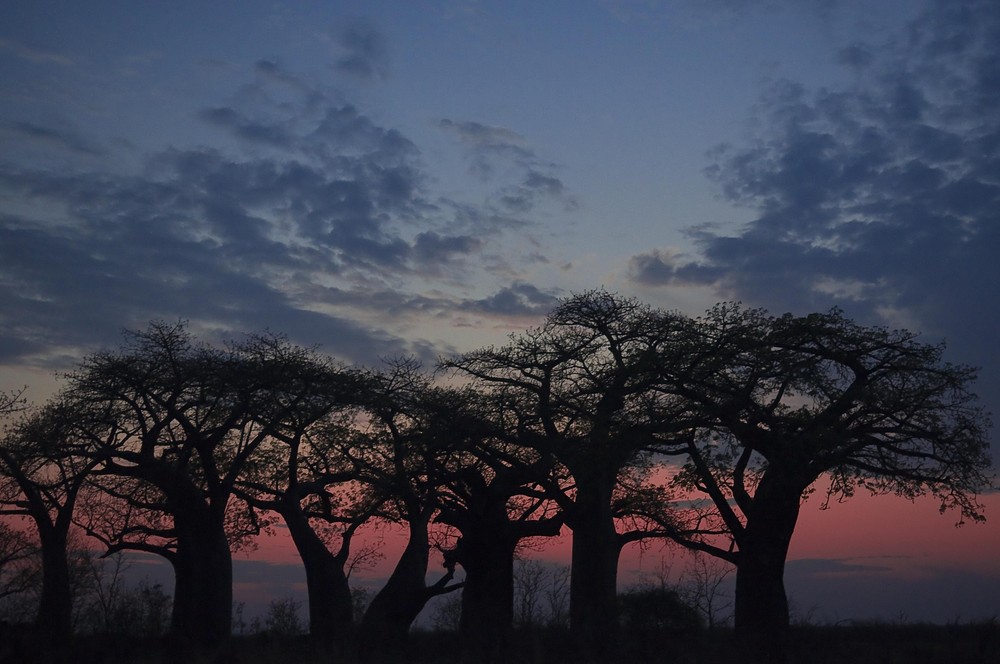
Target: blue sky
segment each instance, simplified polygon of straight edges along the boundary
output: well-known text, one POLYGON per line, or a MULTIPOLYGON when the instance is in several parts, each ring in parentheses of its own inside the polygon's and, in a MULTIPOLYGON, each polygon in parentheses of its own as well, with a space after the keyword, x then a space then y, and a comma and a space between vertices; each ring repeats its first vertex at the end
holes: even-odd
POLYGON ((1000 179, 1000 4, 986 0, 763 0, 649 0, 370 2, 35 2, 0 4, 0 390, 28 384, 38 400, 53 388, 52 374, 154 318, 188 320, 199 335, 217 340, 268 328, 352 362, 371 363, 384 354, 414 353, 431 362, 438 356, 495 342, 538 321, 560 296, 600 286, 695 315, 719 300, 736 299, 780 313, 841 308, 865 323, 905 327, 949 344, 949 359, 983 367, 979 390, 988 409, 1000 411, 1000 372, 997 367, 1000 179))

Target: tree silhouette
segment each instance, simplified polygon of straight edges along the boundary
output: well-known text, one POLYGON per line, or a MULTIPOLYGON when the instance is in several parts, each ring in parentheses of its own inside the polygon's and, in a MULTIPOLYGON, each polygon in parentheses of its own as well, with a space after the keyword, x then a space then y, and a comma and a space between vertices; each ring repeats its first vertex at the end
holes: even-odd
POLYGON ((459 453, 452 468, 444 469, 439 511, 435 519, 456 529, 461 536, 447 555, 465 570, 459 629, 463 662, 507 662, 509 640, 514 618, 514 559, 517 548, 524 539, 557 536, 564 521, 544 487, 560 480, 555 476, 561 469, 553 459, 536 451, 504 442, 496 429, 497 411, 503 407, 469 389, 462 392, 453 391, 454 405, 450 406, 452 429, 458 433, 455 442, 459 453))
POLYGON ((24 393, 26 392, 26 388, 12 392, 6 393, 0 393, 0 418, 6 418, 24 409, 26 405, 24 398, 24 393))
POLYGON ((498 399, 508 404, 507 425, 512 441, 554 456, 572 475, 572 485, 557 487, 553 494, 560 504, 566 524, 572 529, 571 626, 582 656, 599 658, 611 656, 616 648, 617 606, 617 564, 624 541, 616 529, 615 495, 620 473, 641 462, 645 451, 672 451, 678 444, 676 436, 691 426, 678 399, 655 389, 659 349, 673 337, 676 316, 657 313, 641 303, 599 290, 566 299, 550 314, 542 327, 512 337, 507 345, 472 352, 444 363, 492 387, 498 399))
POLYGON ((269 423, 282 421, 282 414, 299 406, 295 389, 303 381, 301 359, 279 339, 256 337, 222 350, 196 344, 183 324, 152 323, 146 331, 129 333, 121 350, 92 354, 70 378, 66 394, 80 403, 99 404, 107 415, 89 431, 92 457, 100 461, 91 478, 119 507, 105 507, 101 520, 87 523, 88 532, 104 540, 111 552, 130 548, 155 553, 170 561, 176 578, 171 628, 176 636, 204 643, 216 643, 229 637, 231 624, 232 574, 231 545, 238 545, 260 530, 253 513, 232 500, 234 485, 259 446, 274 433, 269 423))
POLYGON ((392 661, 399 658, 410 627, 428 601, 438 595, 456 590, 461 586, 450 583, 454 574, 454 563, 446 560, 446 573, 430 585, 426 580, 429 562, 431 521, 438 508, 443 469, 453 467, 449 460, 456 455, 450 418, 452 412, 447 391, 432 386, 415 360, 401 359, 388 362, 385 371, 372 372, 363 399, 368 417, 368 425, 349 454, 358 471, 358 478, 384 497, 387 517, 407 528, 407 542, 388 580, 372 599, 359 625, 359 641, 364 659, 392 661))
POLYGON ((297 379, 289 391, 275 396, 284 402, 283 408, 253 415, 271 434, 257 449, 244 471, 236 478, 235 494, 255 509, 280 515, 300 557, 306 574, 309 608, 309 633, 330 645, 345 646, 353 625, 353 606, 348 576, 352 542, 357 529, 367 521, 377 507, 364 497, 356 482, 353 467, 339 449, 353 436, 351 395, 356 392, 360 379, 357 372, 346 371, 304 349, 277 344, 273 352, 286 354, 284 362, 299 366, 297 379), (277 415, 280 419, 272 421, 270 415, 277 415))
POLYGON ((736 549, 718 546, 706 538, 689 539, 687 544, 731 561, 737 565, 735 609, 736 632, 749 654, 761 661, 784 661, 788 608, 783 582, 784 563, 802 502, 820 476, 829 477, 828 500, 848 498, 859 489, 908 497, 930 494, 940 498, 942 510, 955 507, 964 519, 983 520, 976 494, 990 485, 986 430, 990 424, 970 388, 976 371, 942 361, 943 346, 920 343, 912 333, 858 325, 836 310, 823 314, 773 317, 735 305, 720 305, 692 324, 683 362, 663 373, 669 389, 689 400, 712 423, 689 440, 687 463, 677 479, 679 486, 705 494, 726 526, 736 549))
POLYGON ((40 595, 35 624, 39 633, 68 640, 72 629, 73 592, 68 548, 74 515, 89 472, 95 462, 84 453, 81 445, 80 426, 86 426, 88 414, 70 403, 56 401, 33 411, 9 430, 0 444, 0 514, 27 516, 37 531, 42 574, 40 595))
POLYGON ((0 600, 27 592, 37 585, 34 561, 37 553, 37 545, 27 532, 0 522, 0 600))

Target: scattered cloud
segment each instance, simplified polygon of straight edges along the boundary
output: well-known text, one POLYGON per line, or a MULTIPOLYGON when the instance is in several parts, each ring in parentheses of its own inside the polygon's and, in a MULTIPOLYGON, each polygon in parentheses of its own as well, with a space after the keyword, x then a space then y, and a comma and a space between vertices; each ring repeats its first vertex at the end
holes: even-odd
POLYGON ((386 78, 388 74, 388 52, 383 36, 371 21, 361 18, 356 18, 342 22, 335 30, 334 40, 343 52, 334 63, 334 69, 339 72, 363 79, 377 79, 386 78))
POLYGON ((655 248, 650 251, 635 255, 630 258, 628 266, 628 275, 633 282, 646 286, 659 286, 675 284, 697 283, 706 279, 706 273, 711 273, 713 269, 690 262, 690 257, 673 248, 655 248))
POLYGON ((75 153, 88 156, 101 156, 105 151, 83 137, 76 129, 69 127, 62 127, 44 126, 35 122, 27 121, 7 122, 0 129, 15 134, 20 138, 38 144, 42 144, 75 153))
POLYGON ((439 123, 440 128, 455 135, 467 149, 471 160, 470 170, 484 180, 490 180, 496 172, 498 164, 512 162, 529 170, 537 161, 535 154, 528 146, 526 139, 517 133, 506 128, 491 126, 472 121, 456 121, 449 119, 442 119, 439 123))
POLYGON ((69 67, 75 64, 72 58, 64 54, 49 50, 34 47, 15 40, 0 38, 0 49, 13 53, 17 57, 23 60, 38 64, 52 64, 69 67))
MULTIPOLYGON (((994 287, 1000 231, 995 219, 1000 197, 1000 5, 986 1, 954 2, 935 0, 905 34, 878 45, 854 44, 841 53, 841 61, 855 70, 854 82, 842 87, 811 90, 799 82, 776 81, 762 97, 756 133, 739 145, 723 145, 711 154, 714 163, 708 170, 726 199, 750 209, 751 221, 736 229, 694 228, 688 233, 701 255, 683 258, 664 250, 646 252, 631 258, 631 277, 637 283, 671 285, 697 283, 714 287, 722 297, 739 299, 780 311, 820 310, 847 303, 849 313, 865 321, 895 325, 914 322, 932 338, 948 338, 954 357, 977 364, 994 352, 989 341, 999 323, 1000 295, 994 287)), ((983 372, 988 392, 1000 398, 1000 375, 989 369, 983 372)))
POLYGON ((512 172, 519 173, 520 182, 502 188, 492 202, 500 214, 523 215, 547 201, 557 201, 567 210, 576 209, 577 201, 556 173, 557 165, 540 159, 523 136, 507 128, 487 125, 478 122, 443 119, 439 123, 440 128, 454 135, 466 149, 470 164, 470 171, 486 183, 512 172))
MULTIPOLYGON (((527 223, 522 219, 546 199, 567 195, 565 186, 554 176, 533 168, 541 162, 524 142, 514 155, 533 167, 514 179, 497 178, 493 196, 482 202, 462 202, 432 195, 418 147, 398 130, 378 124, 357 107, 307 84, 274 61, 260 60, 253 69, 257 79, 227 102, 200 110, 196 118, 234 142, 213 147, 175 147, 147 156, 141 175, 104 170, 56 170, 0 163, 0 191, 21 203, 0 221, 0 361, 45 365, 96 343, 114 343, 121 327, 142 327, 152 318, 184 318, 216 330, 234 332, 271 327, 347 359, 369 363, 379 356, 413 352, 433 357, 429 340, 398 338, 377 320, 391 311, 439 316, 473 311, 486 315, 507 316, 543 312, 555 298, 521 281, 477 300, 468 278, 475 272, 496 279, 486 254, 495 240, 527 223), (434 298, 420 293, 447 286, 434 298), (497 207, 491 200, 518 199, 497 207), (361 323, 355 312, 370 312, 361 323)), ((23 122, 7 128, 22 141, 50 141, 70 150, 100 152, 85 138, 44 124, 23 122)), ((374 58, 380 49, 355 26, 351 43, 374 58)), ((491 129, 496 141, 505 132, 491 129)))
POLYGON ((545 291, 532 284, 521 282, 516 282, 483 299, 473 300, 467 300, 462 303, 462 309, 472 312, 508 316, 521 316, 540 317, 551 311, 562 294, 557 291, 545 291))

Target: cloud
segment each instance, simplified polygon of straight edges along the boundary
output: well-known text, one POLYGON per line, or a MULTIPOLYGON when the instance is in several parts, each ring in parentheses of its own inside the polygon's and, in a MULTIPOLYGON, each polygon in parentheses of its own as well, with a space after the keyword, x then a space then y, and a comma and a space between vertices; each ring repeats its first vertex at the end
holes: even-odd
POLYGON ((20 59, 39 64, 53 64, 63 66, 71 66, 75 64, 72 58, 60 53, 27 45, 19 41, 4 38, 0 38, 0 49, 8 50, 20 59))
POLYGON ((465 257, 478 252, 483 244, 482 240, 469 235, 442 235, 434 231, 426 231, 418 234, 415 238, 413 246, 413 253, 417 263, 421 265, 423 274, 432 275, 438 275, 442 273, 442 268, 453 264, 465 257))
POLYGON ((439 123, 440 127, 454 133, 464 142, 480 150, 505 152, 529 160, 533 158, 533 153, 525 147, 526 139, 512 130, 500 127, 486 125, 478 122, 470 121, 455 121, 448 119, 442 119, 439 123))
POLYGON ((19 137, 35 143, 49 146, 75 153, 88 156, 99 156, 106 152, 84 138, 78 131, 70 127, 63 127, 57 128, 43 125, 30 121, 19 121, 17 122, 5 123, 2 127, 5 131, 17 134, 19 137))
MULTIPOLYGON (((0 362, 59 367, 98 345, 117 344, 121 328, 143 328, 151 318, 184 319, 220 338, 265 328, 280 330, 297 342, 319 346, 347 361, 370 363, 380 356, 414 353, 429 359, 446 350, 425 339, 402 339, 402 321, 430 317, 439 321, 471 312, 502 318, 542 312, 555 298, 495 267, 496 243, 516 231, 519 242, 528 223, 526 214, 549 198, 568 195, 562 181, 537 166, 543 162, 524 146, 532 166, 498 178, 479 203, 435 195, 429 188, 430 176, 417 146, 397 129, 381 125, 339 95, 322 91, 267 59, 254 65, 254 80, 224 102, 202 109, 195 117, 220 138, 214 147, 180 145, 146 156, 136 173, 104 166, 110 155, 96 147, 85 167, 52 169, 0 162, 0 192, 15 204, 0 219, 0 362), (512 192, 523 199, 517 213, 495 202, 512 192)), ((39 121, 24 121, 11 134, 20 150, 55 140, 64 150, 99 144, 39 121)))
MULTIPOLYGON (((685 259, 659 251, 637 255, 631 260, 632 279, 643 284, 698 283, 715 287, 722 297, 739 299, 776 310, 808 311, 845 304, 849 314, 868 322, 914 325, 934 339, 947 337, 954 358, 980 365, 996 355, 990 339, 1000 323, 1000 293, 996 289, 996 256, 1000 250, 1000 74, 1000 4, 970 0, 962 2, 937 1, 901 35, 879 45, 853 44, 840 58, 855 70, 855 82, 838 89, 810 90, 801 83, 780 80, 769 88, 760 101, 759 131, 738 145, 723 145, 711 154, 714 164, 707 170, 728 200, 751 209, 751 221, 727 232, 711 227, 692 228, 689 233, 701 255, 685 259)), ((990 399, 1000 399, 1000 374, 987 366, 982 375, 990 399)))
POLYGON ((470 163, 470 172, 485 182, 493 181, 499 174, 518 173, 520 182, 501 189, 491 203, 501 215, 524 215, 548 201, 557 201, 567 210, 576 209, 577 202, 561 179, 555 173, 557 165, 540 159, 523 136, 507 128, 492 126, 473 121, 457 121, 449 119, 443 119, 438 122, 439 127, 455 136, 466 149, 470 163))
POLYGON ((513 163, 526 170, 532 168, 536 161, 535 154, 529 147, 524 137, 508 129, 501 127, 493 127, 476 122, 444 119, 439 122, 438 126, 456 136, 468 151, 470 162, 469 170, 485 182, 492 179, 503 164, 513 163))
POLYGON ((339 72, 363 79, 385 78, 388 74, 388 55, 384 39, 373 23, 364 19, 356 18, 344 22, 335 29, 334 40, 344 53, 334 62, 334 69, 339 72))
POLYGON ((439 127, 455 135, 467 149, 471 160, 470 170, 484 180, 492 179, 500 164, 513 163, 527 169, 533 168, 537 161, 535 154, 528 146, 527 140, 517 133, 505 128, 487 125, 472 121, 456 121, 449 119, 442 119, 439 123, 439 127))
POLYGON ((461 309, 472 312, 506 316, 525 316, 536 317, 544 315, 553 309, 557 303, 560 296, 557 292, 551 291, 546 292, 531 284, 523 282, 517 282, 501 289, 488 297, 476 300, 467 300, 461 304, 461 309))
MULTIPOLYGON (((649 251, 630 257, 627 269, 628 278, 635 283, 647 287, 679 286, 679 287, 717 282, 725 273, 724 269, 715 266, 693 261, 691 256, 674 248, 655 248, 649 251)), ((696 231, 692 230, 690 234, 695 235, 696 231)))
POLYGON ((293 141, 293 137, 281 127, 271 124, 255 122, 245 117, 233 108, 225 107, 217 107, 202 110, 199 114, 202 119, 209 123, 225 129, 233 133, 238 138, 252 142, 259 142, 278 147, 288 147, 293 141))

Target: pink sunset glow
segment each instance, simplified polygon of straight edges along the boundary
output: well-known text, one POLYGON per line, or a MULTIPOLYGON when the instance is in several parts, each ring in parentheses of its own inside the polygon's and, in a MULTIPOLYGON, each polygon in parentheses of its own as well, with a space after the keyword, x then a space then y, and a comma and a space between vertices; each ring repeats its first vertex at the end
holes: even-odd
MULTIPOLYGON (((804 503, 789 555, 787 578, 791 600, 809 609, 813 620, 894 619, 904 615, 910 620, 989 619, 1000 611, 1000 531, 995 520, 1000 519, 1000 493, 982 496, 987 522, 955 526, 957 515, 949 512, 940 515, 932 497, 911 501, 893 496, 859 496, 822 510, 822 497, 818 492, 804 503), (842 592, 848 586, 861 591, 847 595, 842 592)), ((675 546, 653 543, 645 547, 630 545, 623 550, 619 567, 619 587, 656 582, 665 562, 675 576, 684 568, 687 554, 675 546)), ((376 538, 384 557, 375 567, 356 572, 354 583, 375 589, 390 572, 406 541, 403 532, 384 528, 376 538)), ((259 537, 257 550, 235 557, 297 568, 299 558, 290 540, 279 527, 271 537, 259 537)), ((256 582, 236 582, 236 598, 259 607, 276 598, 288 596, 304 597, 304 576, 292 583, 263 586, 256 582)), ((571 533, 565 529, 561 538, 535 541, 521 556, 559 565, 569 565, 571 533)), ((434 579, 441 573, 440 560, 432 558, 429 576, 434 579)))

